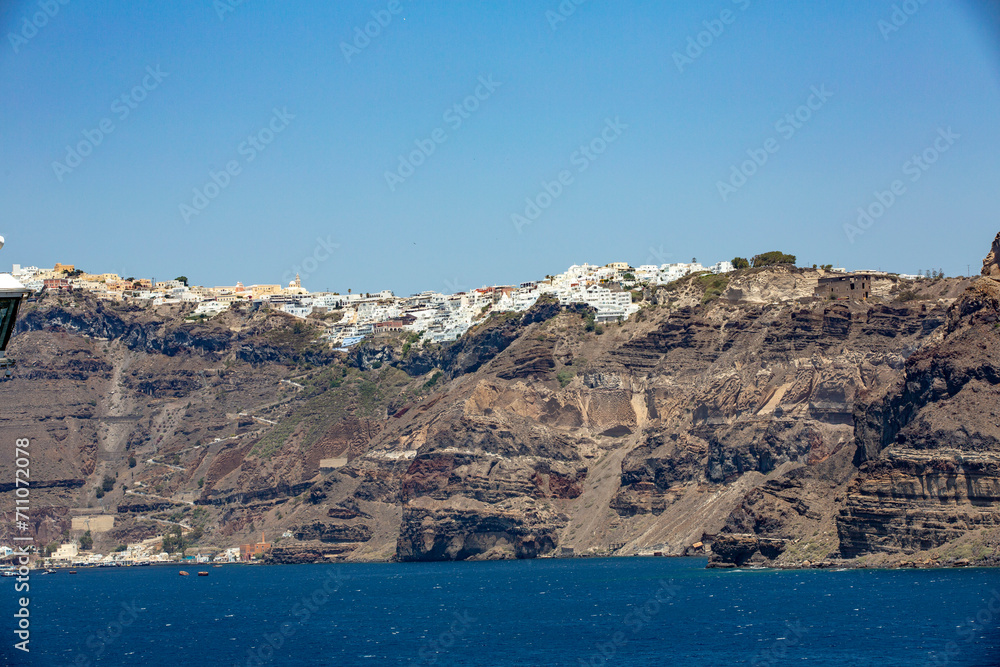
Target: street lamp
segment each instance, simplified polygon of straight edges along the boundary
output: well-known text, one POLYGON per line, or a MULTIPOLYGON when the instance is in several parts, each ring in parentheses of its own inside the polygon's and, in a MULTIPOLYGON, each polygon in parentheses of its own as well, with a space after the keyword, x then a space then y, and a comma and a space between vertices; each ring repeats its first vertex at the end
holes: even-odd
MULTIPOLYGON (((9 273, 0 273, 0 379, 6 379, 11 377, 15 362, 5 356, 7 345, 15 327, 18 309, 22 300, 29 294, 30 290, 26 288, 9 273)), ((4 239, 0 235, 0 249, 4 244, 4 239)))

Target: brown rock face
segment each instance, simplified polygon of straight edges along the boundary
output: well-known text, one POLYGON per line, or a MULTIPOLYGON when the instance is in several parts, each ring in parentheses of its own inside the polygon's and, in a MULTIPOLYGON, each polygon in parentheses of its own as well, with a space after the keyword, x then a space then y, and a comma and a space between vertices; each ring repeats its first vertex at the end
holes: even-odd
POLYGON ((555 516, 529 502, 490 506, 473 505, 467 508, 445 507, 438 506, 433 509, 411 505, 404 508, 403 522, 397 544, 397 557, 403 561, 422 561, 521 558, 533 558, 554 551, 558 540, 558 530, 564 525, 555 516))
POLYGON ((987 277, 1000 278, 1000 233, 998 233, 994 241, 990 252, 983 262, 982 275, 987 277))
POLYGON ((948 333, 940 344, 923 349, 908 359, 902 380, 860 401, 856 411, 857 462, 861 472, 851 485, 837 521, 841 555, 848 557, 869 553, 907 553, 939 547, 972 531, 1000 527, 1000 334, 1000 286, 994 280, 979 279, 950 310, 948 333))
MULTIPOLYGON (((811 297, 818 271, 783 267, 734 274, 728 290, 703 303, 706 285, 694 277, 681 288, 649 288, 643 309, 629 321, 587 331, 585 312, 544 303, 523 314, 486 318, 454 344, 404 346, 404 337, 383 335, 347 353, 333 353, 313 326, 273 312, 234 311, 205 322, 186 321, 182 312, 97 303, 83 294, 47 295, 29 307, 13 344, 20 374, 0 387, 0 432, 32 439, 33 503, 57 518, 48 537, 60 537, 74 510, 103 507, 121 523, 122 539, 177 514, 203 522, 205 546, 228 547, 285 534, 272 553, 273 561, 530 558, 565 548, 577 554, 686 553, 694 543, 717 544, 713 563, 800 562, 825 558, 842 543, 855 552, 917 547, 991 525, 995 483, 997 352, 1000 281, 983 279, 950 311, 947 306, 966 286, 959 280, 903 282, 885 277, 885 292, 908 297, 834 302, 811 297), (350 462, 332 471, 319 461, 342 455, 350 462), (114 490, 96 497, 105 475, 115 480, 114 490)), ((13 507, 12 491, 0 485, 0 512, 13 507)), ((98 551, 118 546, 111 536, 98 538, 98 551)), ((0 460, 0 472, 13 479, 9 465, 0 460)))

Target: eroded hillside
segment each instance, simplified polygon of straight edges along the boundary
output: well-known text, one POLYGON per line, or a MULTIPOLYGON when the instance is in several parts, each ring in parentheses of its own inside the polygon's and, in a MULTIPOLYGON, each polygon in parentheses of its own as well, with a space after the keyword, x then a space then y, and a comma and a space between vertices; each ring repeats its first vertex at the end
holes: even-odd
MULTIPOLYGON (((17 376, 0 386, 5 438, 32 437, 33 526, 42 544, 72 536, 72 517, 115 514, 115 528, 95 535, 98 552, 160 533, 177 521, 201 547, 225 547, 257 541, 262 530, 276 545, 272 557, 285 563, 328 558, 425 560, 538 556, 562 553, 695 553, 716 542, 720 564, 767 558, 786 562, 901 549, 901 538, 871 538, 929 505, 912 495, 914 479, 925 480, 929 446, 986 417, 997 379, 984 371, 998 351, 983 347, 981 364, 958 348, 949 367, 939 351, 962 336, 995 335, 990 319, 965 325, 967 296, 949 311, 970 281, 955 279, 910 282, 877 278, 870 301, 833 301, 812 297, 821 271, 776 267, 685 280, 644 293, 642 310, 626 323, 589 327, 585 311, 541 302, 525 313, 492 316, 451 345, 429 345, 400 334, 384 335, 345 352, 333 352, 320 336, 324 323, 271 312, 232 311, 207 321, 190 321, 184 312, 99 303, 78 293, 45 296, 26 308, 9 352, 20 362, 17 376), (897 398, 902 390, 941 410, 921 420, 897 398), (886 485, 899 497, 901 515, 871 505, 886 485), (346 456, 347 466, 321 471, 320 460, 346 456), (968 381, 954 387, 959 365, 968 381)), ((985 457, 952 486, 991 467, 993 426, 968 434, 985 457)), ((991 477, 966 501, 994 500, 991 477)), ((1 486, 4 511, 14 507, 10 489, 1 486)), ((4 459, 0 473, 12 480, 12 459, 4 459)), ((939 532, 952 541, 968 531, 939 532)))

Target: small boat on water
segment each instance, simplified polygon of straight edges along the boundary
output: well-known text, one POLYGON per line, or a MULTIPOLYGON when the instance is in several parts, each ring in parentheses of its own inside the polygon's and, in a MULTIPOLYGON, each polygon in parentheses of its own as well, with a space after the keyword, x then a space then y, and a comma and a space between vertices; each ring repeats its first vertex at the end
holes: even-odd
POLYGON ((220 568, 223 566, 220 564, 216 564, 212 566, 215 568, 220 568))
POLYGON ((200 577, 202 577, 209 576, 209 572, 205 571, 200 571, 196 574, 200 577))
POLYGON ((186 571, 181 570, 179 573, 180 576, 189 576, 189 573, 186 571))
POLYGON ((77 574, 77 571, 75 570, 70 570, 69 569, 68 574, 75 575, 77 574))

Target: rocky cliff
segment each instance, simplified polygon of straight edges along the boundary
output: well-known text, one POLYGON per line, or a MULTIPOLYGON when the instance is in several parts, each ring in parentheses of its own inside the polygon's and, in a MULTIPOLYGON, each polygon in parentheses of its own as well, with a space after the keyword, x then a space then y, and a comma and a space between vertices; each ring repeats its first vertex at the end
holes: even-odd
POLYGON ((909 354, 900 372, 863 390, 854 401, 852 460, 830 471, 798 471, 750 493, 731 518, 713 561, 716 565, 812 562, 834 559, 872 565, 997 562, 1000 530, 1000 280, 993 278, 1000 234, 984 264, 983 276, 968 287, 948 309, 946 321, 925 345, 909 354), (810 539, 808 522, 803 521, 811 508, 816 513, 815 530, 810 539), (764 554, 765 539, 771 552, 764 554))
MULTIPOLYGON (((454 343, 435 346, 388 333, 342 354, 322 341, 323 322, 264 311, 234 311, 203 322, 186 311, 99 303, 80 293, 47 295, 26 308, 9 352, 20 361, 18 375, 0 386, 1 430, 10 438, 33 438, 34 529, 43 543, 75 535, 72 518, 114 513, 117 525, 96 537, 99 551, 180 522, 203 549, 255 542, 264 530, 280 563, 325 559, 424 560, 539 557, 560 554, 704 553, 714 544, 714 563, 779 562, 896 552, 952 543, 993 525, 995 417, 996 291, 958 279, 908 282, 880 277, 870 301, 830 301, 812 296, 823 272, 784 266, 688 279, 644 293, 642 309, 628 323, 588 326, 587 311, 541 302, 526 313, 493 315, 454 343), (320 466, 334 456, 350 460, 339 469, 320 466)), ((0 510, 13 508, 13 494, 0 488, 0 510)), ((14 460, 3 459, 0 470, 10 478, 14 460)))

